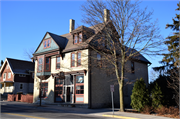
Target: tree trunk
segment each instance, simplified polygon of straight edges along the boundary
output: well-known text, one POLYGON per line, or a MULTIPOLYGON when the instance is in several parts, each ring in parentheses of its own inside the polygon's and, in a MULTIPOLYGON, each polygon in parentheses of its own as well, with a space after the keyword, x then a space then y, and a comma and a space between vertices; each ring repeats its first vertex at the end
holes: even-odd
POLYGON ((124 79, 124 70, 125 60, 125 56, 126 55, 122 54, 122 58, 121 67, 121 77, 119 83, 119 87, 120 101, 120 111, 123 112, 124 112, 124 100, 123 93, 124 79))
POLYGON ((120 111, 123 112, 124 112, 124 106, 123 93, 123 81, 121 80, 120 84, 119 82, 119 87, 120 101, 120 111))
POLYGON ((119 68, 117 62, 116 63, 115 68, 116 76, 118 81, 119 87, 119 93, 120 99, 119 97, 120 101, 120 111, 123 112, 124 112, 124 101, 123 98, 124 100, 123 95, 123 87, 124 83, 123 85, 124 77, 124 61, 121 65, 121 76, 120 78, 119 68))

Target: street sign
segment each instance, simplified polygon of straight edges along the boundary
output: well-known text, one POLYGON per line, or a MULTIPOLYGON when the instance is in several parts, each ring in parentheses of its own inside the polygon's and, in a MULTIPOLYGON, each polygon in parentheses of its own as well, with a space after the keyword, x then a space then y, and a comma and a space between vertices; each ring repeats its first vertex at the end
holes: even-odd
POLYGON ((113 92, 114 92, 114 85, 110 85, 110 91, 113 92))

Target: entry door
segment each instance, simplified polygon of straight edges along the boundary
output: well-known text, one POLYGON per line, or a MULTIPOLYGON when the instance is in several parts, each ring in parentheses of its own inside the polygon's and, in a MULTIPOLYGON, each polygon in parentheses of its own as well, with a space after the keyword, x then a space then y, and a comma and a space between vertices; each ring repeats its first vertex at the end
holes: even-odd
POLYGON ((70 102, 70 87, 67 87, 67 93, 66 91, 67 95, 67 102, 70 102))
POLYGON ((55 102, 63 102, 63 84, 64 80, 62 79, 56 78, 55 81, 55 102))

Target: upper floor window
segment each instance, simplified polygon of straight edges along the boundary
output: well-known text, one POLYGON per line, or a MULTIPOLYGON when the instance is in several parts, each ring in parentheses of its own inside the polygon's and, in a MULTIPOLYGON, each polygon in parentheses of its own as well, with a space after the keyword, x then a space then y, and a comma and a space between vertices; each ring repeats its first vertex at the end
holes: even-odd
POLYGON ((9 72, 8 75, 8 79, 11 78, 11 72, 9 72))
POLYGON ((134 62, 131 61, 131 73, 134 73, 134 62))
POLYGON ((101 56, 98 52, 97 55, 97 64, 100 68, 102 66, 101 57, 101 56))
POLYGON ((44 48, 49 48, 50 46, 51 40, 49 38, 48 40, 44 40, 44 48))
POLYGON ((6 78, 6 73, 4 73, 3 76, 3 80, 7 79, 6 78))
POLYGON ((60 69, 60 57, 59 55, 56 59, 56 69, 60 69))
POLYGON ((9 69, 8 64, 7 65, 7 69, 9 69))
POLYGON ((72 53, 71 56, 71 67, 75 67, 75 53, 72 53))
POLYGON ((42 70, 43 62, 43 58, 39 58, 38 61, 38 71, 41 72, 42 70))
POLYGON ((77 44, 78 42, 78 37, 76 33, 74 36, 74 44, 77 44))
POLYGON ((82 33, 77 33, 79 34, 74 34, 74 44, 81 43, 83 38, 82 35, 82 33))
POLYGON ((77 55, 77 66, 81 66, 81 52, 78 52, 77 55))
POLYGON ((82 33, 79 33, 79 43, 83 42, 82 41, 82 33))
POLYGON ((46 57, 45 60, 46 60, 45 63, 45 70, 48 71, 50 70, 50 57, 46 57))

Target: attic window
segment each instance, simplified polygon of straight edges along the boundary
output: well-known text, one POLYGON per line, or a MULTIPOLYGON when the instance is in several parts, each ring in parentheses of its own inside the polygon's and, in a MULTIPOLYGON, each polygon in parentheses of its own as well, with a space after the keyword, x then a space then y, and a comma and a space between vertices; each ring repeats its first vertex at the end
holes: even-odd
POLYGON ((49 39, 46 40, 45 39, 43 45, 44 43, 44 49, 47 48, 51 47, 50 46, 51 40, 49 39))
POLYGON ((83 38, 82 35, 82 33, 76 33, 78 34, 74 34, 74 44, 81 43, 83 38))

